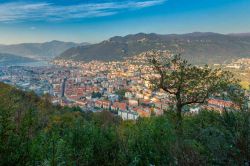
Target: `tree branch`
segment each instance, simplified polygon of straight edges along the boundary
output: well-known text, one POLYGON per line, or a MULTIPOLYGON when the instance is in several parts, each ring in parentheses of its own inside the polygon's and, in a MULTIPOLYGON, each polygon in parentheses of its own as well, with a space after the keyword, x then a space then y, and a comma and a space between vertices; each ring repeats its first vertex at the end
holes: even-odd
POLYGON ((154 67, 160 75, 160 82, 159 87, 165 91, 171 94, 176 94, 176 92, 174 92, 170 91, 168 87, 164 85, 165 76, 163 70, 161 68, 160 63, 159 65, 155 59, 154 60, 153 58, 152 63, 154 67))

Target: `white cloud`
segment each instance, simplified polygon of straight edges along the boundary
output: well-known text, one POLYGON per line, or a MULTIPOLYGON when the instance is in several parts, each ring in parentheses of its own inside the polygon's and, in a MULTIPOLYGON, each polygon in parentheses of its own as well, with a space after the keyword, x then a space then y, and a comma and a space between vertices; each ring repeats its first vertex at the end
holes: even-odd
POLYGON ((149 7, 162 4, 167 0, 145 0, 141 1, 129 0, 121 2, 97 3, 91 3, 87 4, 85 3, 76 5, 66 6, 61 6, 50 3, 45 2, 41 3, 36 3, 18 2, 6 3, 0 4, 0 22, 6 22, 27 21, 45 20, 48 21, 58 20, 77 19, 91 17, 100 17, 112 15, 116 14, 124 10, 137 9, 149 7))

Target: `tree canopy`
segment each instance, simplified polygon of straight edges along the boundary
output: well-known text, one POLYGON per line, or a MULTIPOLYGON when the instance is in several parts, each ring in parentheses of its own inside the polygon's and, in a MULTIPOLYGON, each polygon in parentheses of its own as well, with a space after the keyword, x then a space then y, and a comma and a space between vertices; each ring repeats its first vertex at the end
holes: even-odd
POLYGON ((177 123, 181 123, 182 115, 181 115, 183 108, 188 105, 195 104, 201 104, 205 103, 208 98, 216 95, 220 95, 228 90, 229 86, 237 85, 237 81, 230 72, 224 71, 220 69, 211 69, 206 65, 201 67, 189 64, 186 60, 182 59, 180 55, 176 55, 169 58, 157 57, 153 57, 149 59, 150 63, 154 70, 152 71, 159 75, 156 77, 152 78, 151 81, 154 87, 155 88, 163 90, 174 98, 175 106, 176 111, 178 120, 177 123))
POLYGON ((23 92, 13 87, 0 83, 0 165, 247 165, 250 160, 250 110, 218 113, 218 112, 205 110, 195 115, 188 115, 183 117, 183 130, 181 146, 176 146, 179 141, 179 136, 175 131, 175 120, 173 111, 166 112, 162 117, 140 118, 136 121, 122 121, 111 113, 107 111, 97 113, 83 112, 77 108, 73 108, 54 106, 48 101, 48 97, 45 96, 41 98, 32 93, 23 92))

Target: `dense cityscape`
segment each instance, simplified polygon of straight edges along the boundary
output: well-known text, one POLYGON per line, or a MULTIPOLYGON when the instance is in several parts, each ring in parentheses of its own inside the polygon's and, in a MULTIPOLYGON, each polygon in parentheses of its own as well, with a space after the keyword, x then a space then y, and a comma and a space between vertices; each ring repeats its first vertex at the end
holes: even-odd
MULTIPOLYGON (((23 90, 32 91, 39 95, 49 94, 51 97, 51 102, 55 105, 67 106, 74 107, 72 106, 80 107, 82 111, 86 111, 99 112, 103 110, 107 110, 119 116, 124 120, 135 120, 139 117, 149 117, 152 115, 162 115, 164 111, 169 109, 172 104, 171 96, 163 91, 159 90, 152 90, 150 77, 158 74, 152 73, 153 69, 148 62, 148 58, 153 55, 158 55, 168 57, 174 55, 169 51, 149 51, 130 58, 127 58, 122 61, 113 61, 109 62, 93 61, 87 63, 69 60, 54 60, 50 65, 42 67, 15 66, 1 67, 0 77, 0 81, 18 87, 23 90)), ((229 64, 220 65, 214 63, 213 68, 221 67, 227 70, 240 70, 241 79, 245 87, 248 88, 250 80, 249 81, 250 66, 249 59, 240 59, 229 64)), ((202 106, 210 109, 215 109, 222 112, 224 108, 229 108, 233 106, 233 102, 214 97, 207 99, 207 104, 190 106, 186 111, 194 112, 198 112, 202 106)), ((249 91, 246 90, 246 93, 249 97, 249 91)))

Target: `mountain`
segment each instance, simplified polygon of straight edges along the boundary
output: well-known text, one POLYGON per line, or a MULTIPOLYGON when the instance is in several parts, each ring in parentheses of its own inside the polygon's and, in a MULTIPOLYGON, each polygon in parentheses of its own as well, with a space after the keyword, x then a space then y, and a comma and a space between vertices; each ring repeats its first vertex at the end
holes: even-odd
POLYGON ((222 63, 228 61, 230 61, 235 58, 250 57, 250 36, 242 34, 238 35, 234 35, 230 34, 227 35, 209 32, 205 33, 197 32, 186 34, 176 34, 162 35, 151 33, 153 34, 147 34, 141 33, 133 35, 128 35, 124 37, 119 36, 113 37, 108 40, 104 41, 100 43, 86 46, 81 46, 69 49, 62 53, 59 58, 65 59, 69 59, 85 61, 98 60, 108 61, 113 60, 120 60, 124 58, 136 55, 140 53, 154 49, 155 50, 169 50, 175 53, 180 53, 188 60, 193 63, 222 63))
POLYGON ((11 65, 16 65, 20 63, 22 63, 35 62, 36 60, 29 58, 16 55, 4 53, 0 53, 0 66, 11 65))
POLYGON ((232 33, 228 35, 235 36, 248 36, 249 38, 250 34, 250 33, 232 33))
POLYGON ((23 56, 23 57, 27 57, 37 59, 52 59, 54 58, 66 50, 70 48, 75 47, 81 45, 85 45, 88 43, 83 43, 79 44, 71 42, 66 42, 58 41, 54 40, 54 41, 42 43, 26 43, 10 45, 0 45, 0 53, 6 53, 23 56))

